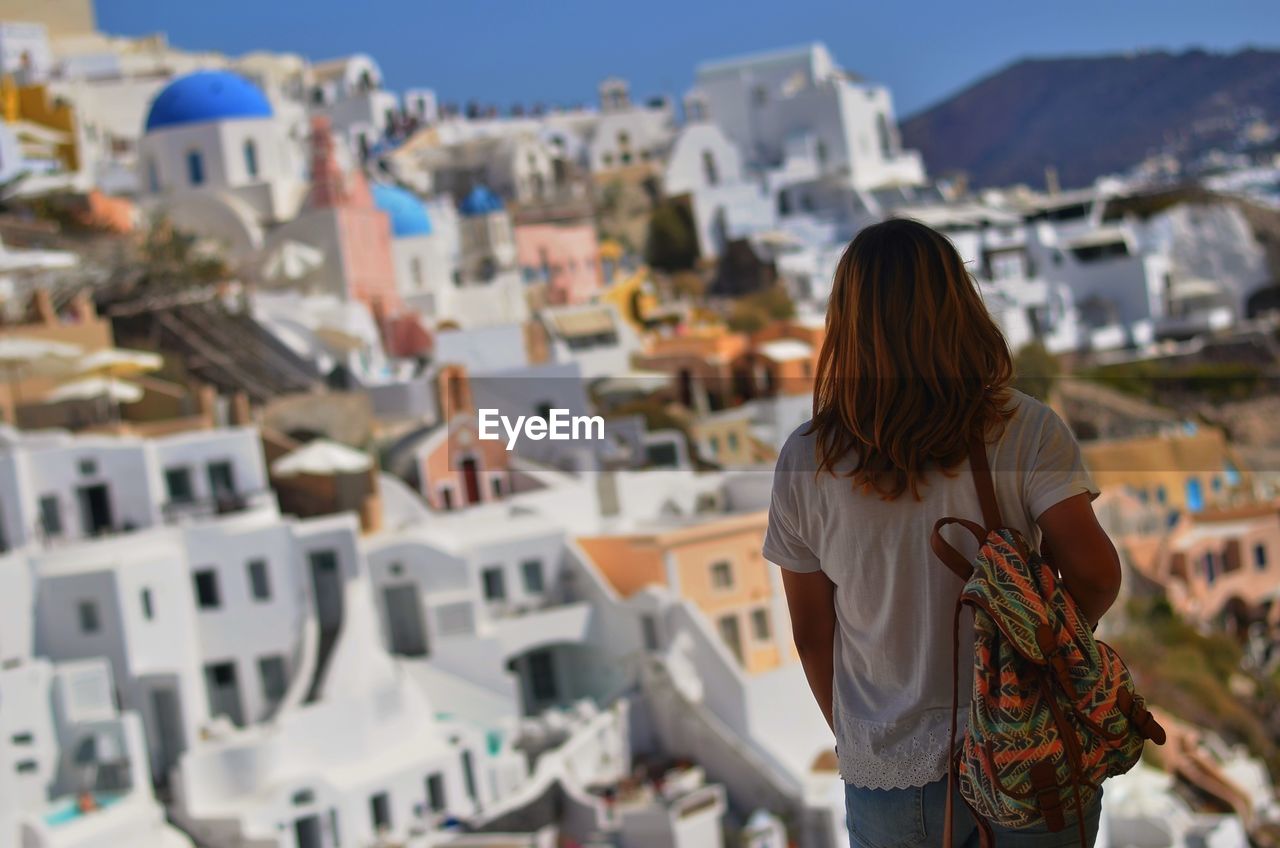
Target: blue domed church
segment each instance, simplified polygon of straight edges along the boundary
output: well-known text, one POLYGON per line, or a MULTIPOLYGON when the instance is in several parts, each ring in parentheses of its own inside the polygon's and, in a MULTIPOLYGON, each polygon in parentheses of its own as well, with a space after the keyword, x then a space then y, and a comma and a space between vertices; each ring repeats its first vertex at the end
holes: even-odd
POLYGON ((140 145, 139 182, 142 199, 171 219, 179 227, 224 241, 232 257, 247 255, 262 246, 264 227, 294 217, 305 191, 302 152, 265 94, 250 80, 226 70, 200 70, 174 79, 159 92, 150 104, 140 145))

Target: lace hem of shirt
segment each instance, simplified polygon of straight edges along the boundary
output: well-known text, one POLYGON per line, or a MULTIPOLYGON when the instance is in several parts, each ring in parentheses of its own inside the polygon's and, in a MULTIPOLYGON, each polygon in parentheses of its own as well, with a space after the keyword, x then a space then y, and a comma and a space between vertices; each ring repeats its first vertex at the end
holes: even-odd
MULTIPOLYGON (((837 747, 840 775, 845 782, 867 789, 901 789, 926 785, 946 776, 948 771, 948 748, 951 710, 947 709, 930 710, 908 719, 892 723, 884 723, 841 716, 838 722, 840 730, 837 747)), ((958 716, 957 743, 962 737, 966 724, 967 706, 962 706, 958 716)))

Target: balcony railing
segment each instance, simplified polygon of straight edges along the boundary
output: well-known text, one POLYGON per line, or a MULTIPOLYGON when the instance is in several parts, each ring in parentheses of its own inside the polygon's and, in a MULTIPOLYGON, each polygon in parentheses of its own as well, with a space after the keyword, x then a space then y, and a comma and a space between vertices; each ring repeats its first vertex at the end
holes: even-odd
POLYGON ((268 488, 251 492, 224 492, 212 498, 196 499, 170 500, 162 505, 162 513, 166 523, 179 523, 241 513, 258 508, 273 496, 273 492, 268 488))

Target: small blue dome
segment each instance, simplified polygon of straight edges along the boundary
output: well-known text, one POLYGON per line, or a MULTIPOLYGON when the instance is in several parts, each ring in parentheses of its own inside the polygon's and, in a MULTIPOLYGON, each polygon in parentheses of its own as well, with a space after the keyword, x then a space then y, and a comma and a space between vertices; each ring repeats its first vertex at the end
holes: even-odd
POLYGON ((169 127, 233 119, 272 117, 273 110, 265 95, 253 84, 237 74, 219 70, 196 71, 173 80, 152 100, 145 127, 148 132, 169 127))
POLYGON ((460 204, 460 212, 466 216, 479 216, 501 211, 504 207, 502 200, 490 189, 482 185, 477 185, 460 204))
POLYGON ((371 187, 374 201, 377 207, 390 217, 394 238, 430 235, 434 231, 425 206, 415 195, 405 189, 385 184, 374 183, 371 187))

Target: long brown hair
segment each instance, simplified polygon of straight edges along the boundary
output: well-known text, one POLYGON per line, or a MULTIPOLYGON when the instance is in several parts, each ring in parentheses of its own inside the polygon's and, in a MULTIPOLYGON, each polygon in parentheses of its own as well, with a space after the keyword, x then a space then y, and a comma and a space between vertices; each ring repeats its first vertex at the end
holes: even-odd
POLYGON ((967 457, 969 441, 974 434, 987 434, 1008 419, 1013 362, 1005 339, 987 311, 974 282, 949 239, 913 219, 891 219, 863 229, 849 245, 838 264, 828 305, 826 331, 818 362, 810 433, 817 433, 817 471, 836 474, 836 464, 850 457, 852 484, 891 501, 909 489, 916 499, 927 468, 949 473, 967 457))

